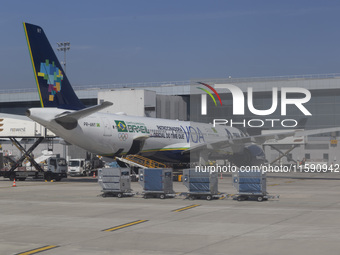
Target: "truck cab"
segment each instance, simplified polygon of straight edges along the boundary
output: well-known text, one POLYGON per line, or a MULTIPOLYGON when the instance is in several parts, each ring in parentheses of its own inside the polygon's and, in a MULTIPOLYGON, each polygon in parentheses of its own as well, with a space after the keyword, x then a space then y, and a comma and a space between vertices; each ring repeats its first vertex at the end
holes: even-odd
MULTIPOLYGON (((67 164, 66 159, 58 157, 51 157, 47 159, 47 172, 45 173, 45 177, 49 175, 51 175, 52 179, 56 179, 55 180, 60 182, 61 178, 66 178, 67 176, 67 164)), ((47 179, 49 178, 44 178, 47 179)))
POLYGON ((85 159, 70 159, 68 163, 68 174, 71 176, 86 176, 87 173, 86 168, 86 164, 85 159))
POLYGON ((52 157, 47 160, 48 170, 49 171, 55 173, 67 173, 67 164, 65 159, 63 158, 52 157))

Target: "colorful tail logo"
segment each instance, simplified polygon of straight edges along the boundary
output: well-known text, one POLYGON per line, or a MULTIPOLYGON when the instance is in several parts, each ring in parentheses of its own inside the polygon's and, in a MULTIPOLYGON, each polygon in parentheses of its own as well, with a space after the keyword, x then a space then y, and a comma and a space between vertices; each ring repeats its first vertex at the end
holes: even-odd
MULTIPOLYGON (((204 94, 202 94, 202 102, 201 107, 202 105, 201 113, 202 115, 206 115, 207 113, 207 108, 206 95, 204 94)), ((197 82, 200 84, 205 86, 210 89, 210 90, 214 92, 214 93, 217 97, 219 100, 221 106, 222 106, 222 102, 220 97, 216 90, 211 86, 207 84, 201 82, 197 82)), ((209 90, 203 88, 197 87, 199 89, 207 93, 213 100, 215 104, 216 107, 217 105, 216 101, 214 97, 209 90)))
POLYGON ((49 99, 49 101, 54 101, 55 94, 61 91, 61 84, 63 79, 63 75, 60 69, 56 67, 54 62, 52 60, 52 64, 50 64, 48 59, 46 59, 46 61, 40 64, 40 72, 38 72, 38 77, 43 77, 46 81, 48 85, 49 99))

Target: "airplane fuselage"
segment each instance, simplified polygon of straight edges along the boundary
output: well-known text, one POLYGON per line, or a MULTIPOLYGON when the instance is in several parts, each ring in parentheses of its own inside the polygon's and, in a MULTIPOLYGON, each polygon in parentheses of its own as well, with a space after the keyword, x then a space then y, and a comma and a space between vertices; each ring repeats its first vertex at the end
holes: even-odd
POLYGON ((134 154, 138 153, 145 156, 159 158, 163 160, 182 162, 184 156, 182 152, 200 144, 205 144, 229 138, 243 137, 245 135, 241 131, 233 127, 221 126, 214 127, 210 124, 153 118, 121 115, 117 114, 97 113, 92 114, 79 120, 75 128, 68 130, 61 126, 54 120, 55 116, 63 114, 66 110, 55 108, 31 108, 28 115, 33 120, 43 125, 68 142, 96 154, 107 156, 130 154, 134 154))

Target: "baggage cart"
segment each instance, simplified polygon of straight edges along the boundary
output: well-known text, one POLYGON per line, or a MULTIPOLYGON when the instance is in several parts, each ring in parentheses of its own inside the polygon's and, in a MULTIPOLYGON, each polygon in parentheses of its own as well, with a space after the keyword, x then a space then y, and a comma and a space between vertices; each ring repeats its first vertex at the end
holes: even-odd
POLYGON ((146 168, 144 169, 139 169, 139 182, 143 189, 143 197, 145 198, 154 197, 158 197, 162 199, 175 197, 175 194, 173 190, 173 174, 172 169, 164 168, 165 169, 157 168, 146 168))
POLYGON ((125 196, 131 196, 135 195, 132 193, 130 177, 130 169, 128 168, 124 168, 116 167, 118 168, 113 167, 115 168, 106 168, 98 169, 98 183, 101 185, 103 194, 102 195, 103 197, 112 196, 122 197, 125 196))
POLYGON ((233 184, 237 191, 236 197, 234 199, 241 201, 250 199, 251 200, 256 200, 260 202, 264 200, 269 200, 267 199, 271 197, 267 194, 266 185, 266 173, 263 173, 262 170, 256 169, 251 169, 251 171, 245 171, 239 170, 233 174, 233 184))
POLYGON ((218 191, 218 174, 215 172, 204 172, 196 171, 196 169, 183 169, 183 183, 188 189, 187 198, 191 200, 196 198, 200 199, 204 199, 211 200, 214 198, 220 198, 221 196, 218 191))

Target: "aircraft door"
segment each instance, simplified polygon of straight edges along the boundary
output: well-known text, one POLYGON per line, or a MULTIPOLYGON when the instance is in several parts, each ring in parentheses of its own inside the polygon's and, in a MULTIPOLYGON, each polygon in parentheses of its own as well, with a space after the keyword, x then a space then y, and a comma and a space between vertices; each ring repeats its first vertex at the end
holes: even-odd
POLYGON ((108 119, 103 117, 102 119, 101 117, 102 121, 102 122, 104 126, 104 134, 102 135, 107 136, 112 136, 112 129, 111 127, 108 119))

